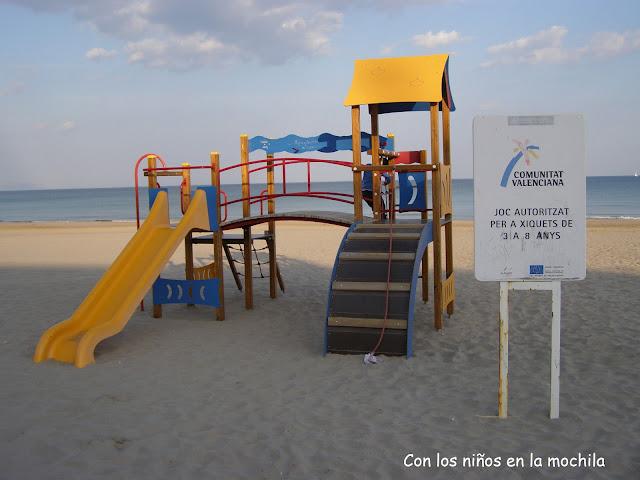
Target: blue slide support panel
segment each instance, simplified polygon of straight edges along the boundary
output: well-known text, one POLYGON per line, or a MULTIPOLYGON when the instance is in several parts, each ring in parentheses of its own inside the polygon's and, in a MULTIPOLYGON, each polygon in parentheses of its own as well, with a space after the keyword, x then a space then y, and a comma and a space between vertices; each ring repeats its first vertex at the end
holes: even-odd
POLYGON ((218 292, 218 279, 198 280, 176 280, 172 279, 158 278, 153 286, 153 294, 154 304, 192 304, 207 305, 213 307, 220 307, 218 292))
MULTIPOLYGON (((220 304, 218 288, 219 280, 215 278, 202 280, 183 280, 167 279, 159 277, 154 283, 152 289, 153 303, 157 305, 164 304, 191 304, 206 305, 219 308, 220 304)), ((217 189, 213 186, 197 187, 197 190, 203 190, 206 196, 210 230, 217 231, 219 227, 217 212, 217 189)), ((168 192, 168 188, 151 188, 148 190, 149 202, 149 208, 151 209, 159 192, 162 191, 168 192)))

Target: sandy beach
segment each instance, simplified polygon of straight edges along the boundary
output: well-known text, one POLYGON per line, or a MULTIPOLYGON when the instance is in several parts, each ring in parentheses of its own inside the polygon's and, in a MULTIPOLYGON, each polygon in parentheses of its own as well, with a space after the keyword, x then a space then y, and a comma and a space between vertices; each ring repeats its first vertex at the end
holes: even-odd
MULTIPOLYGON (((148 311, 136 312, 124 331, 98 345, 95 364, 83 369, 53 362, 36 365, 30 360, 42 331, 70 315, 133 234, 136 226, 129 223, 0 223, 0 289, 4 303, 0 323, 0 479, 119 478, 322 479, 459 478, 636 478, 640 469, 640 221, 594 220, 588 222, 588 273, 585 281, 563 283, 560 420, 548 419, 549 391, 550 293, 512 293, 510 361, 510 419, 498 420, 497 415, 498 284, 476 282, 473 273, 473 223, 455 222, 454 235, 457 294, 456 310, 441 332, 433 330, 433 304, 417 303, 413 359, 384 357, 382 364, 365 366, 361 356, 321 355, 328 282, 343 228, 291 222, 278 224, 278 257, 287 293, 270 300, 267 280, 254 280, 255 308, 247 312, 227 268, 225 279, 227 321, 217 323, 209 307, 165 306, 163 319, 152 319, 148 311), (579 455, 602 458, 606 467, 546 467, 548 457, 575 458, 579 455), (500 458, 501 467, 463 467, 463 458, 500 458), (416 457, 432 459, 431 468, 403 465, 416 457), (507 457, 523 457, 525 467, 506 467, 507 457), (437 456, 456 459, 456 466, 436 466, 437 456), (543 467, 529 467, 531 453, 546 463, 543 467)), ((179 248, 164 273, 181 279, 184 267, 184 251, 179 248)), ((204 264, 212 259, 210 247, 196 246, 197 260, 204 264)))

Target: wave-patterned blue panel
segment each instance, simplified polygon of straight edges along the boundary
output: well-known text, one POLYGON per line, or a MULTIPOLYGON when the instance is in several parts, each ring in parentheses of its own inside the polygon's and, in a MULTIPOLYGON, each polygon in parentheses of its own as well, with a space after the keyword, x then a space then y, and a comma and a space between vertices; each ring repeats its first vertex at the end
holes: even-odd
MULTIPOLYGON (((329 153, 339 151, 352 150, 352 140, 351 135, 343 136, 338 136, 328 133, 323 133, 315 137, 301 137, 297 135, 291 134, 281 138, 271 139, 261 136, 252 137, 249 141, 249 152, 262 149, 268 154, 273 154, 282 152, 286 152, 296 154, 314 151, 329 153)), ((361 152, 371 149, 371 135, 365 132, 361 132, 361 152)), ((380 147, 389 150, 393 150, 393 140, 380 135, 380 147)))
POLYGON ((172 279, 158 278, 153 285, 153 304, 193 304, 208 305, 214 307, 219 307, 218 283, 218 279, 196 280, 176 280, 172 279))

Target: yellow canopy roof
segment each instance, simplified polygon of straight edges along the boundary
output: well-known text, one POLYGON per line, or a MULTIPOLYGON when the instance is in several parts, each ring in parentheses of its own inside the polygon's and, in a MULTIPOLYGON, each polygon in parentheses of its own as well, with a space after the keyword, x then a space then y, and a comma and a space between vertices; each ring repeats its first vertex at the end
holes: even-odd
POLYGON ((438 103, 444 100, 451 110, 455 110, 449 87, 448 74, 448 55, 444 54, 435 55, 358 60, 355 61, 354 73, 350 89, 344 102, 345 106, 380 104, 380 113, 417 110, 427 110, 430 103, 438 103))

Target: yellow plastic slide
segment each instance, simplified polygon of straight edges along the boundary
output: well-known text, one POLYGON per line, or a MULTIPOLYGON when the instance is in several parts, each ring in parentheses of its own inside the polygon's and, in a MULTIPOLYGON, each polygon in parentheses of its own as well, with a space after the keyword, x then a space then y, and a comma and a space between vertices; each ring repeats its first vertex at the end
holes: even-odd
POLYGON ((94 362, 94 349, 99 342, 121 331, 176 249, 188 233, 194 228, 209 230, 209 218, 205 191, 197 190, 181 221, 174 227, 170 227, 168 198, 166 191, 160 191, 146 220, 103 276, 70 318, 48 329, 42 336, 36 348, 33 361, 40 362, 50 359, 71 363, 80 368, 94 362))

